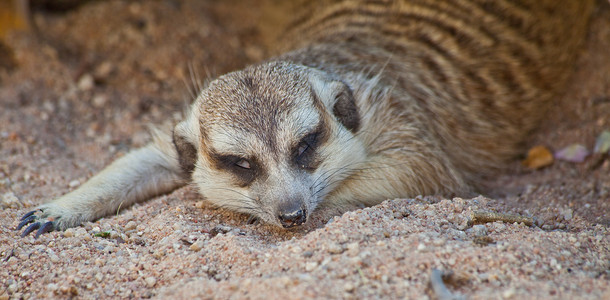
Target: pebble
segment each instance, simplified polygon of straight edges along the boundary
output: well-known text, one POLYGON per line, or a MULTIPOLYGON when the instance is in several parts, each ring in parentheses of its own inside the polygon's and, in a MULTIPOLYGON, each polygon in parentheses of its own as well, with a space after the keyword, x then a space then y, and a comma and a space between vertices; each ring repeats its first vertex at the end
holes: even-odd
POLYGON ((94 107, 98 108, 102 108, 107 102, 108 101, 108 97, 107 96, 102 94, 97 94, 99 95, 95 95, 92 100, 93 104, 94 107))
POLYGON ((305 270, 308 272, 310 272, 315 269, 318 265, 318 263, 316 262, 307 262, 305 265, 305 270))
POLYGON ((487 235, 487 227, 484 225, 474 225, 472 228, 472 232, 473 232, 475 236, 483 236, 487 235))
POLYGON ((198 251, 202 249, 204 245, 204 242, 201 240, 199 240, 197 241, 191 245, 189 246, 190 250, 194 251, 198 251))
POLYGON ((343 252, 344 250, 340 245, 336 243, 333 243, 329 246, 328 251, 329 253, 334 254, 339 254, 343 252))
POLYGON ((154 287, 157 281, 154 277, 147 277, 145 280, 146 283, 149 288, 150 288, 154 287))
POLYGON ((53 263, 58 263, 60 260, 60 258, 56 255, 54 253, 50 253, 49 256, 50 261, 53 263))
POLYGON ((127 231, 136 229, 137 225, 137 223, 133 221, 129 221, 126 225, 125 227, 125 231, 126 229, 127 231))
POLYGON ((68 185, 69 185, 70 188, 74 188, 79 186, 81 184, 79 180, 73 180, 71 181, 70 181, 68 185))
POLYGON ((77 84, 78 89, 82 91, 87 91, 93 89, 93 88, 95 85, 93 76, 90 74, 86 74, 82 76, 81 76, 77 84))
POLYGON ((355 290, 355 286, 352 283, 348 282, 346 283, 345 283, 343 287, 346 292, 350 292, 350 293, 354 291, 355 290))
POLYGON ((66 237, 73 237, 75 234, 75 229, 73 228, 68 228, 70 229, 66 229, 63 233, 63 236, 66 237))
POLYGON ((74 236, 78 238, 82 238, 86 239, 87 236, 89 236, 87 230, 81 227, 75 230, 74 236))
POLYGON ((57 284, 51 283, 47 285, 47 289, 54 292, 55 290, 56 292, 59 288, 59 286, 57 284))

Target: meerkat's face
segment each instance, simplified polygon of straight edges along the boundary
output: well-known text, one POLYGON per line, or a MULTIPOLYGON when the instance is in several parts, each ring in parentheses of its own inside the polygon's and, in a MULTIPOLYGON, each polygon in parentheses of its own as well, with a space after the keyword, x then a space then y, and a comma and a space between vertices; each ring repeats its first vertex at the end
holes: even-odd
POLYGON ((314 209, 339 183, 349 175, 349 166, 362 161, 365 154, 364 149, 358 140, 354 138, 360 123, 358 111, 351 91, 347 85, 313 69, 302 66, 285 63, 268 63, 225 75, 210 84, 193 105, 191 113, 186 120, 175 127, 174 138, 181 164, 186 172, 192 172, 192 179, 206 198, 217 205, 250 214, 266 222, 287 228, 303 224, 314 209))

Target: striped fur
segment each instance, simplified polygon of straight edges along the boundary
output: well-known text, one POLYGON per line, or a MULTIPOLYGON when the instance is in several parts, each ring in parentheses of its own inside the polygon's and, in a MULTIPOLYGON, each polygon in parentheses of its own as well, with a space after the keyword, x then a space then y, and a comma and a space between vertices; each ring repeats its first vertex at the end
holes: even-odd
MULTIPOLYGON (((299 14, 289 26, 278 52, 292 51, 280 58, 324 70, 344 78, 360 72, 380 76, 380 85, 392 86, 392 107, 399 108, 410 102, 416 107, 428 138, 438 141, 443 155, 447 155, 454 166, 465 174, 468 182, 476 186, 476 181, 489 170, 497 169, 520 152, 525 137, 536 125, 556 96, 562 89, 570 73, 578 46, 585 37, 587 21, 594 1, 584 0, 460 0, 360 1, 307 1, 295 7, 299 14)), ((393 121, 390 117, 370 126, 378 130, 372 136, 391 130, 400 131, 400 125, 392 126, 393 121)), ((372 108, 382 114, 389 114, 383 104, 372 108)), ((377 147, 387 147, 371 141, 372 152, 377 147)))

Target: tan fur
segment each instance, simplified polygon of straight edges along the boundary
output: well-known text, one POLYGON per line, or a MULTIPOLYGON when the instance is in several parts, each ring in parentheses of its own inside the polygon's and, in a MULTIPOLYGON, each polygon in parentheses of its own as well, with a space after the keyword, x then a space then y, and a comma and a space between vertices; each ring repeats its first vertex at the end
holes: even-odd
POLYGON ((587 20, 594 1, 587 0, 453 1, 374 1, 308 1, 294 7, 298 17, 288 25, 276 58, 218 78, 197 97, 184 121, 176 126, 172 137, 161 134, 153 143, 122 158, 75 191, 41 207, 40 218, 55 217, 55 228, 63 229, 104 216, 118 208, 176 188, 192 180, 206 198, 216 205, 251 214, 268 223, 289 227, 301 224, 319 205, 375 204, 389 198, 434 194, 458 194, 477 189, 482 178, 501 168, 521 150, 521 145, 567 80, 579 45, 585 36, 587 20))

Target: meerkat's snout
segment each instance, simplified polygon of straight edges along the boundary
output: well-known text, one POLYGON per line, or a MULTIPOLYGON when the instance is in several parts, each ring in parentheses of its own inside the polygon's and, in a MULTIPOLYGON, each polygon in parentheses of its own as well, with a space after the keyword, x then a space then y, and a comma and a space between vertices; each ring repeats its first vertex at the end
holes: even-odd
POLYGON ((289 199, 288 201, 284 201, 279 205, 277 213, 277 217, 281 225, 285 228, 289 228, 297 226, 304 224, 307 220, 307 209, 302 205, 303 201, 289 199))

